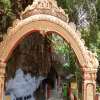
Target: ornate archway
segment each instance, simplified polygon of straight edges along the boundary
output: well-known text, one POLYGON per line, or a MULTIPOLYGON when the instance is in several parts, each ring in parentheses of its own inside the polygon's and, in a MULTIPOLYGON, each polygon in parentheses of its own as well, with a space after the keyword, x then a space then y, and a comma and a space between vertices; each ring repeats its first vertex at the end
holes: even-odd
POLYGON ((0 44, 0 100, 2 100, 3 96, 4 88, 5 70, 6 64, 16 46, 20 43, 20 41, 28 35, 31 34, 32 31, 36 30, 40 30, 40 33, 44 35, 46 33, 49 31, 53 31, 57 33, 61 36, 70 44, 76 55, 81 66, 81 70, 83 71, 83 100, 88 100, 89 97, 91 100, 95 100, 95 95, 96 83, 95 81, 96 77, 96 73, 98 65, 98 61, 93 53, 86 48, 88 47, 85 47, 85 43, 83 39, 81 39, 81 35, 79 31, 77 30, 76 29, 75 24, 74 24, 71 22, 69 23, 68 15, 66 15, 63 9, 58 7, 57 4, 58 3, 54 0, 34 0, 33 4, 28 6, 25 10, 21 15, 21 19, 17 19, 13 24, 13 26, 8 29, 8 33, 0 44), (89 91, 93 92, 91 94, 93 95, 89 95, 89 91))

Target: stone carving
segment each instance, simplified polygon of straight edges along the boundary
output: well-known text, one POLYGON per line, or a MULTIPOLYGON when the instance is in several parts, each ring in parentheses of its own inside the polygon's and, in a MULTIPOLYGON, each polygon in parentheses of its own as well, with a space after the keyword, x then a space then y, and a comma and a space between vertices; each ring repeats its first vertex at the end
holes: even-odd
POLYGON ((0 77, 4 76, 5 72, 6 63, 5 63, 1 61, 0 62, 0 77))
POLYGON ((93 96, 94 98, 94 93, 90 91, 95 91, 94 90, 94 88, 93 84, 88 84, 87 87, 87 91, 88 91, 90 92, 87 92, 87 100, 94 100, 94 99, 93 96))
MULTIPOLYGON (((17 30, 21 28, 19 27, 24 27, 22 26, 28 23, 31 23, 32 21, 45 20, 55 23, 61 26, 65 29, 69 31, 71 36, 73 37, 79 46, 80 49, 85 60, 85 62, 83 66, 84 67, 97 68, 99 64, 97 58, 96 60, 96 56, 90 51, 89 51, 85 45, 85 43, 83 39, 81 39, 81 34, 76 28, 75 24, 71 22, 69 24, 68 22, 69 20, 68 15, 66 15, 63 9, 57 6, 57 2, 54 0, 34 0, 33 4, 28 6, 25 10, 21 15, 21 19, 19 20, 18 18, 15 22, 14 20, 13 26, 8 29, 8 35, 5 37, 7 38, 14 34, 16 31, 17 30)), ((0 44, 0 48, 3 48, 3 45, 8 43, 2 42, 0 44)), ((49 31, 48 29, 47 31, 49 31)))
POLYGON ((0 97, 2 94, 2 81, 0 77, 0 97))
POLYGON ((93 70, 89 70, 91 71, 86 72, 88 71, 84 72, 83 80, 84 78, 84 80, 88 80, 92 81, 96 80, 96 74, 97 73, 93 72, 93 70))
POLYGON ((87 51, 88 56, 90 57, 89 61, 91 65, 92 65, 96 68, 99 64, 98 60, 96 58, 96 54, 91 52, 92 51, 87 51))
MULTIPOLYGON (((4 83, 5 77, 5 71, 6 63, 5 63, 1 61, 0 62, 0 98, 2 98, 3 96, 4 83)), ((0 99, 0 100, 1 100, 2 99, 0 99)))
POLYGON ((20 19, 16 19, 13 23, 13 26, 8 28, 7 33, 10 33, 8 34, 9 36, 12 35, 13 32, 14 34, 15 28, 20 22, 20 19))
POLYGON ((67 13, 66 15, 65 12, 62 8, 57 6, 57 2, 54 0, 34 0, 33 4, 28 6, 25 10, 26 11, 22 12, 21 17, 23 19, 33 15, 39 14, 43 14, 52 15, 61 19, 67 22, 69 21, 67 13))
MULTIPOLYGON (((6 61, 7 57, 10 53, 9 49, 10 50, 12 49, 13 45, 17 45, 15 44, 13 44, 12 41, 17 40, 22 37, 23 34, 19 34, 21 29, 22 28, 26 25, 29 25, 30 22, 31 28, 33 24, 32 22, 40 21, 44 21, 51 22, 53 26, 55 24, 59 26, 65 30, 67 35, 67 31, 69 35, 73 40, 70 40, 70 45, 74 41, 77 47, 75 48, 79 50, 74 53, 78 54, 80 52, 78 60, 80 61, 80 58, 82 58, 80 65, 82 66, 82 70, 84 73, 83 78, 84 76, 84 84, 87 81, 95 81, 96 77, 96 74, 97 68, 99 64, 97 58, 96 60, 96 55, 89 51, 85 45, 85 43, 83 39, 81 38, 81 34, 77 29, 74 23, 69 23, 69 19, 67 14, 65 14, 64 10, 61 8, 57 6, 57 2, 54 0, 34 0, 33 4, 28 6, 25 10, 24 13, 23 11, 20 17, 20 20, 18 19, 14 22, 12 27, 9 28, 7 34, 4 39, 0 44, 0 90, 1 90, 0 96, 0 100, 1 100, 3 91, 2 88, 2 86, 4 82, 4 78, 1 78, 2 77, 4 77, 5 71, 5 63, 4 65, 1 61, 6 61), (11 46, 6 46, 10 43, 11 46)), ((46 29, 42 28, 39 28, 40 31, 42 31, 42 34, 46 34, 44 33, 48 31, 54 31, 52 30, 48 30, 48 29, 49 24, 46 29)), ((89 99, 85 99, 86 95, 85 92, 86 86, 83 91, 84 91, 84 100, 88 100, 89 99)), ((66 41, 67 41, 67 37, 64 33, 63 38, 64 36, 66 41)), ((22 33, 27 32, 25 31, 21 31, 22 33)), ((60 35, 62 35, 61 32, 60 35)))

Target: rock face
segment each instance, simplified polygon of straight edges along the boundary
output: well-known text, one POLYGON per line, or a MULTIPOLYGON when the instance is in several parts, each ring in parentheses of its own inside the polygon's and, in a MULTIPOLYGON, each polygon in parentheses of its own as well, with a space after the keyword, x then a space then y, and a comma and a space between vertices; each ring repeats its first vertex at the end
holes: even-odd
POLYGON ((23 71, 20 69, 18 69, 15 74, 15 75, 14 79, 10 79, 6 85, 6 94, 9 94, 11 96, 11 100, 16 100, 18 98, 25 98, 23 99, 28 98, 28 100, 35 100, 34 93, 39 86, 41 82, 41 81, 45 78, 41 76, 37 77, 34 76, 33 78, 29 73, 26 75, 24 75, 23 71))

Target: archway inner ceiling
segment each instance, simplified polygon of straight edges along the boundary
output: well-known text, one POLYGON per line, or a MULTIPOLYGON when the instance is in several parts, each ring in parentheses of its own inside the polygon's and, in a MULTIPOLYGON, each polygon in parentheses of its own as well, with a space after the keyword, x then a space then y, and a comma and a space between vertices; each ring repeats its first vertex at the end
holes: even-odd
POLYGON ((77 44, 71 35, 71 34, 66 33, 66 29, 65 31, 63 28, 56 24, 50 23, 52 22, 44 21, 36 21, 31 23, 29 21, 29 23, 24 25, 24 28, 23 26, 21 27, 20 28, 16 33, 17 34, 11 34, 13 35, 9 38, 8 38, 7 42, 8 40, 7 44, 9 44, 5 47, 3 48, 7 48, 5 50, 6 53, 4 53, 1 55, 1 60, 2 58, 7 60, 10 56, 12 52, 10 52, 10 55, 9 53, 7 57, 6 55, 7 52, 12 51, 13 51, 13 50, 17 45, 26 35, 30 34, 31 31, 29 31, 34 29, 37 30, 39 29, 42 30, 40 29, 48 31, 50 30, 51 32, 51 30, 58 33, 59 34, 63 37, 67 39, 64 39, 68 41, 67 42, 71 45, 73 49, 77 54, 75 55, 81 59, 79 59, 82 64, 84 62, 84 58, 80 50, 79 49, 78 45, 77 44), (8 58, 5 58, 6 57, 8 58))
POLYGON ((97 59, 96 58, 95 54, 88 50, 88 49, 85 45, 85 43, 81 36, 80 32, 77 30, 75 24, 74 25, 71 21, 70 23, 69 20, 68 16, 61 7, 58 7, 57 2, 54 0, 34 0, 33 4, 28 6, 22 14, 21 15, 19 20, 18 18, 15 22, 14 20, 13 26, 8 29, 8 33, 7 34, 4 38, 2 42, 0 42, 0 76, 1 74, 0 81, 0 100, 3 98, 3 94, 5 75, 5 68, 8 61, 14 51, 14 50, 22 40, 32 32, 38 30, 42 32, 39 32, 43 35, 48 32, 51 31, 55 32, 62 37, 68 42, 75 53, 81 66, 80 69, 84 72, 83 75, 84 80, 85 80, 83 84, 83 99, 86 100, 87 100, 88 97, 93 99, 94 98, 96 86, 95 81, 97 68, 99 64, 97 59), (87 93, 88 92, 87 88, 91 90, 91 88, 88 88, 88 84, 91 84, 94 91, 92 91, 94 95, 89 96, 87 95, 86 94, 84 90, 86 90, 87 93))
POLYGON ((31 33, 29 32, 35 30, 48 31, 52 31, 56 32, 66 40, 71 46, 75 53, 76 54, 81 66, 83 69, 88 67, 89 68, 97 68, 98 64, 98 63, 97 59, 96 59, 94 54, 87 49, 88 48, 84 46, 85 44, 83 40, 81 38, 80 32, 77 31, 75 25, 72 23, 68 23, 68 15, 66 15, 63 9, 57 6, 57 2, 54 0, 51 1, 47 0, 38 1, 40 0, 35 0, 31 6, 29 5, 22 14, 21 16, 21 20, 17 20, 13 23, 13 27, 9 28, 8 34, 5 40, 1 43, 0 48, 3 48, 0 51, 0 60, 6 63, 14 49, 17 45, 23 38, 29 34, 31 33))

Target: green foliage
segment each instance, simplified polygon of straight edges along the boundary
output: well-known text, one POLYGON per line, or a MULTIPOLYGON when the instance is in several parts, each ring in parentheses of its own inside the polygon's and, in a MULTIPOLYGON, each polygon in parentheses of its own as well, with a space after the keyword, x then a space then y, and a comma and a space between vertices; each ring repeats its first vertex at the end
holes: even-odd
POLYGON ((52 36, 52 40, 51 40, 55 49, 56 52, 61 54, 65 54, 66 53, 67 55, 68 51, 68 46, 62 37, 58 36, 60 35, 53 34, 52 36))
POLYGON ((71 47, 70 48, 70 44, 69 46, 64 39, 60 36, 55 34, 51 34, 53 35, 49 38, 51 41, 53 50, 59 55, 60 54, 64 56, 66 61, 67 62, 62 64, 64 65, 62 65, 65 69, 71 73, 75 74, 76 66, 75 64, 77 59, 76 56, 73 51, 71 47))
MULTIPOLYGON (((92 0, 57 0, 59 6, 61 6, 65 11, 65 12, 69 14, 70 21, 72 21, 77 24, 78 19, 77 14, 77 9, 81 6, 85 7, 84 8, 88 13, 88 19, 90 22, 90 26, 88 30, 81 29, 82 36, 86 43, 86 47, 87 45, 92 51, 97 53, 98 59, 100 59, 100 0, 96 0, 96 2, 92 0), (91 3, 92 1, 94 5, 95 3, 95 6, 91 5, 91 3)), ((3 14, 0 17, 0 34, 2 34, 6 33, 7 28, 11 25, 12 22, 15 18, 19 18, 20 12, 25 9, 25 7, 29 4, 31 4, 33 0, 0 0, 0 10, 1 10, 3 14)), ((63 43, 63 39, 61 39, 57 37, 58 38, 54 38, 54 40, 57 39, 59 40, 56 40, 58 44, 59 45, 55 45, 56 51, 59 53, 61 53, 68 56, 70 49, 68 47, 64 41, 63 43), (59 42, 62 41, 61 43, 59 42)), ((72 63, 76 61, 70 61, 71 64, 74 64, 72 63)), ((71 59, 73 59, 73 57, 68 57, 71 59)), ((65 64, 65 66, 67 66, 70 64, 65 64)))
POLYGON ((84 6, 83 7, 88 13, 88 20, 90 23, 90 29, 89 27, 88 31, 83 29, 79 31, 83 32, 82 33, 82 36, 83 38, 86 42, 86 46, 88 46, 94 53, 95 47, 96 49, 96 51, 99 56, 98 51, 99 53, 98 48, 99 48, 98 46, 100 43, 99 43, 100 41, 98 41, 98 34, 100 30, 100 6, 99 8, 100 4, 100 0, 97 0, 97 3, 96 1, 86 0, 70 0, 72 1, 68 0, 57 0, 59 5, 60 6, 65 9, 65 11, 69 14, 70 20, 71 21, 75 22, 77 26, 77 19, 78 21, 77 16, 77 10, 80 6, 84 6))
POLYGON ((11 25, 11 20, 13 13, 12 14, 11 4, 10 0, 1 0, 0 3, 0 9, 2 12, 0 18, 0 34, 2 34, 6 33, 7 28, 11 25))
POLYGON ((96 92, 99 93, 100 93, 100 86, 96 87, 96 92))
POLYGON ((5 13, 7 13, 8 16, 10 12, 11 14, 11 4, 10 0, 1 0, 2 4, 3 2, 5 13))

